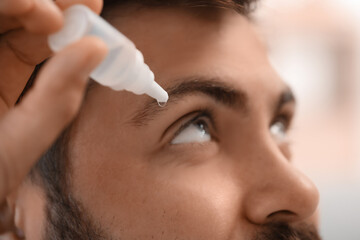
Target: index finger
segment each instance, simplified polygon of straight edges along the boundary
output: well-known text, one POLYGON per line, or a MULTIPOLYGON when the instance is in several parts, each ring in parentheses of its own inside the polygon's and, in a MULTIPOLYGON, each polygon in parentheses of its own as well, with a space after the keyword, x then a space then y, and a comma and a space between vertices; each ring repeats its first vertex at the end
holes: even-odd
MULTIPOLYGON (((58 1, 48 0, 0 0, 0 14, 14 18, 19 22, 14 26, 18 27, 22 25, 25 29, 33 33, 48 34, 56 31, 60 29, 62 25, 62 17, 61 10, 63 10, 74 4, 82 4, 87 6, 95 12, 100 14, 103 4, 103 0, 56 0, 58 1)), ((11 29, 12 25, 7 22, 9 21, 2 21, 0 24, 0 29, 3 29, 3 32, 11 29)))
POLYGON ((23 27, 29 31, 35 33, 41 33, 48 34, 53 32, 61 28, 62 24, 62 15, 61 11, 55 4, 52 0, 0 0, 0 14, 6 17, 0 25, 2 29, 6 31, 11 30, 11 26, 18 27, 23 27), (11 24, 16 21, 19 24, 15 25, 11 24))
POLYGON ((54 3, 61 9, 64 10, 69 7, 75 4, 81 4, 85 5, 91 9, 93 11, 98 14, 100 14, 101 11, 103 6, 103 0, 58 0, 54 3))
POLYGON ((62 25, 62 19, 63 21, 61 10, 63 10, 74 4, 82 4, 87 6, 95 12, 100 13, 103 4, 103 0, 58 0, 54 3, 53 1, 49 0, 45 1, 41 0, 33 0, 34 4, 33 8, 28 12, 19 17, 19 20, 29 32, 46 34, 54 32, 60 29, 62 25))
POLYGON ((28 11, 31 9, 34 3, 34 0, 1 0, 0 3, 0 12, 1 14, 10 15, 19 15, 28 11))
MULTIPOLYGON (((0 14, 11 15, 20 15, 27 12, 33 8, 34 6, 35 1, 33 0, 1 0, 0 3, 0 14)), ((58 7, 63 10, 70 6, 74 4, 83 4, 87 6, 95 12, 99 14, 101 10, 103 5, 103 1, 101 0, 79 0, 75 1, 71 0, 60 0, 54 1, 56 0, 52 1, 55 2, 58 7)), ((49 0, 47 1, 51 1, 53 0, 49 0)))

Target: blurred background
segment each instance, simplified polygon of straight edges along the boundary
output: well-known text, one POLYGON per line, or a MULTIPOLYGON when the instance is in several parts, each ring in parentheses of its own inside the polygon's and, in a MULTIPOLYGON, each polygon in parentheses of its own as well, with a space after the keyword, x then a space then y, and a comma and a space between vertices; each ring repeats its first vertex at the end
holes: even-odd
POLYGON ((258 24, 260 35, 267 46, 271 62, 280 75, 293 89, 298 99, 298 114, 294 123, 292 133, 294 157, 294 162, 313 180, 320 190, 320 220, 321 232, 324 240, 360 240, 360 0, 261 0, 254 19, 258 24))

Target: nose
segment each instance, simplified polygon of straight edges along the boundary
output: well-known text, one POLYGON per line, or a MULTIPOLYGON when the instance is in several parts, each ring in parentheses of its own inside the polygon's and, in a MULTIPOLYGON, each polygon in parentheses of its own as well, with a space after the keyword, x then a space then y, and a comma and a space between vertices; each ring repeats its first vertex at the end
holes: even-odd
POLYGON ((244 200, 244 208, 247 218, 252 222, 256 224, 263 224, 273 222, 299 222, 308 218, 314 214, 317 208, 319 199, 319 194, 317 189, 313 183, 290 163, 277 148, 273 146, 273 149, 267 149, 261 158, 257 158, 258 163, 252 166, 257 167, 252 177, 251 184, 247 191, 247 195, 244 200))

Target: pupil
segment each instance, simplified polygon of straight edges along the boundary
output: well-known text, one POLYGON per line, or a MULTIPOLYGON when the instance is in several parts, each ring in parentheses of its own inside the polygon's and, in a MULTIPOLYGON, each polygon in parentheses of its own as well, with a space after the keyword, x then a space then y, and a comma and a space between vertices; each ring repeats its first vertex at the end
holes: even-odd
POLYGON ((199 129, 203 130, 204 129, 204 125, 203 121, 198 121, 196 124, 199 129))
POLYGON ((195 123, 195 124, 200 131, 201 129, 202 134, 206 134, 206 123, 204 121, 200 120, 195 123))

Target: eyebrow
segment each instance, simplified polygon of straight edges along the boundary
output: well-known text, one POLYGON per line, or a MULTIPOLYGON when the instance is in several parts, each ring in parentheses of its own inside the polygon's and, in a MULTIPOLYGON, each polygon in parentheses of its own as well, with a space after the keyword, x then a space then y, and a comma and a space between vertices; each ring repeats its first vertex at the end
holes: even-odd
POLYGON ((171 105, 176 104, 180 100, 187 96, 195 95, 200 93, 213 99, 218 103, 236 110, 246 112, 248 108, 248 96, 244 91, 235 89, 227 84, 222 80, 217 78, 191 77, 179 79, 175 81, 180 83, 165 89, 169 95, 169 100, 165 107, 159 107, 155 100, 147 101, 142 108, 134 115, 130 121, 134 126, 142 126, 147 125, 148 122, 152 120, 159 114, 169 109, 171 105))
MULTIPOLYGON (((209 97, 218 103, 238 111, 240 111, 246 114, 249 110, 248 95, 241 89, 236 89, 224 82, 226 81, 216 78, 208 78, 195 76, 197 77, 191 77, 174 80, 180 83, 165 89, 169 95, 169 100, 165 107, 159 107, 157 103, 152 99, 144 104, 142 108, 138 110, 136 114, 131 118, 130 123, 133 125, 138 127, 145 126, 159 114, 165 111, 185 97, 198 94, 202 94, 209 97)), ((291 103, 295 103, 295 98, 293 93, 289 87, 286 87, 279 97, 274 109, 276 114, 285 104, 291 103)))

